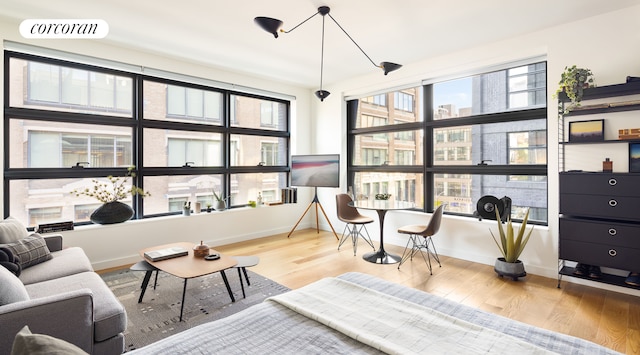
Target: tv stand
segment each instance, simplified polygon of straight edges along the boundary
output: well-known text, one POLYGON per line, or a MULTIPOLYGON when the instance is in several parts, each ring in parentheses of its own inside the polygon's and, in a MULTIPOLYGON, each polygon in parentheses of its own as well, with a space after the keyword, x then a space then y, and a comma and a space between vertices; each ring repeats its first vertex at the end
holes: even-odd
POLYGON ((319 220, 318 207, 319 207, 332 230, 336 239, 340 240, 339 239, 327 215, 318 198, 317 191, 317 187, 315 187, 314 196, 313 200, 310 203, 302 215, 289 233, 287 237, 289 238, 294 231, 307 213, 315 203, 316 219, 316 225, 317 233, 319 233, 319 220))

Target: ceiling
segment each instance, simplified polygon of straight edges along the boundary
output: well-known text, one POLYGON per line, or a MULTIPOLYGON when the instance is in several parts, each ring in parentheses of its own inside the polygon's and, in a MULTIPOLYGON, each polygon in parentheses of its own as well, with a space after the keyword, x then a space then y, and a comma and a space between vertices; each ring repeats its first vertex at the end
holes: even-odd
MULTIPOLYGON (((534 1, 494 0, 340 0, 236 0, 230 1, 208 0, 187 0, 180 2, 161 0, 2 0, 0 20, 18 24, 25 19, 104 19, 109 25, 109 35, 102 41, 115 45, 132 48, 182 60, 304 87, 315 88, 319 86, 322 17, 318 15, 289 34, 282 34, 276 39, 253 23, 253 17, 264 16, 282 19, 287 30, 314 14, 319 6, 330 6, 331 14, 372 59, 376 63, 384 61, 406 64, 466 48, 496 41, 639 4, 636 0, 538 0, 534 1)), ((378 71, 333 22, 326 17, 324 85, 378 71)), ((401 69, 388 75, 399 75, 401 69)))

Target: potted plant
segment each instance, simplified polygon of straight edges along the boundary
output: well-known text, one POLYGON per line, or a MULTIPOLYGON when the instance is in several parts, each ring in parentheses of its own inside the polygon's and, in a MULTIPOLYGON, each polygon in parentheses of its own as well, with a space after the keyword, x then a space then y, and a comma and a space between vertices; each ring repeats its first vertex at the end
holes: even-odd
POLYGON ((102 182, 96 179, 92 179, 93 184, 93 188, 75 189, 70 192, 78 196, 83 195, 95 198, 103 204, 92 213, 90 217, 91 221, 97 224, 109 224, 120 223, 128 220, 133 216, 134 212, 132 208, 126 204, 119 201, 129 196, 141 195, 143 198, 151 195, 133 184, 128 189, 125 184, 129 177, 135 177, 135 166, 130 166, 127 170, 126 176, 122 177, 107 176, 108 183, 102 182))
POLYGON ((226 200, 227 198, 222 196, 222 194, 218 194, 215 190, 216 189, 212 189, 214 200, 214 202, 213 206, 216 211, 222 211, 226 209, 226 200))
POLYGON ((524 265, 519 259, 519 257, 528 242, 533 230, 533 226, 526 234, 526 229, 529 213, 528 208, 520 228, 517 232, 515 231, 510 217, 507 220, 506 225, 503 229, 503 224, 500 218, 500 214, 497 208, 495 208, 498 225, 498 229, 500 237, 500 242, 495 236, 491 230, 490 231, 494 241, 498 247, 503 256, 497 259, 494 268, 495 272, 501 277, 505 276, 512 277, 515 282, 520 277, 526 276, 524 265))
POLYGON ((571 101, 571 104, 569 104, 562 110, 561 104, 559 101, 559 112, 566 114, 571 110, 579 106, 583 96, 584 89, 594 87, 594 80, 592 70, 585 68, 579 68, 575 65, 571 66, 572 67, 567 66, 561 75, 561 79, 559 82, 559 86, 553 98, 557 98, 560 93, 564 92, 571 101))

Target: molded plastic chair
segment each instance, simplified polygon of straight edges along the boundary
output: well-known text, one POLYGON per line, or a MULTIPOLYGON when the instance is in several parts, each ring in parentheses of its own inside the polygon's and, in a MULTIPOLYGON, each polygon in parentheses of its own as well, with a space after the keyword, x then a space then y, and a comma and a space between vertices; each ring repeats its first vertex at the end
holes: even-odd
POLYGON ((375 252, 375 248, 367 230, 365 224, 371 223, 375 220, 371 218, 360 214, 356 208, 348 205, 352 200, 348 194, 338 194, 336 196, 337 216, 341 221, 346 223, 342 236, 339 242, 338 251, 342 245, 348 238, 350 236, 352 240, 354 255, 355 257, 357 249, 358 237, 362 237, 372 248, 375 252), (366 237, 362 232, 363 228, 366 231, 366 237), (347 233, 347 229, 350 231, 347 233))
POLYGON ((397 233, 405 234, 409 234, 410 236, 404 251, 400 262, 398 268, 408 259, 412 260, 414 255, 419 252, 427 264, 431 275, 432 275, 431 255, 437 262, 441 268, 441 264, 435 246, 431 237, 436 234, 439 230, 441 223, 444 208, 444 204, 438 207, 432 215, 428 225, 410 225, 399 228, 397 233), (422 249, 426 249, 426 258, 424 252, 422 252, 422 249), (409 245, 413 245, 409 251, 409 245))

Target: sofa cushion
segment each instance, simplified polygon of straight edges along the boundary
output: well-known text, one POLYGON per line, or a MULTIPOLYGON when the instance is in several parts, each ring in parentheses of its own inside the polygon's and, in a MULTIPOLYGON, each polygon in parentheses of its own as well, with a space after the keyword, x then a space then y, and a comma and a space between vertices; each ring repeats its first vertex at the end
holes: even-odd
POLYGON ((0 244, 12 243, 17 241, 28 236, 28 232, 25 226, 21 222, 14 218, 10 216, 0 222, 0 244))
POLYGON ((4 267, 15 275, 19 277, 22 269, 20 265, 19 260, 14 256, 12 251, 8 248, 0 247, 0 266, 4 267))
POLYGON ((29 296, 27 291, 23 283, 12 273, 8 270, 3 267, 0 267, 0 306, 16 302, 29 300, 29 296))
POLYGON ((41 355, 54 354, 77 355, 88 355, 83 350, 72 344, 63 340, 55 338, 51 336, 42 334, 32 334, 28 326, 24 326, 16 335, 14 341, 11 353, 11 355, 41 355))
POLYGON ((36 233, 30 235, 12 243, 4 244, 0 246, 10 249, 19 260, 20 266, 24 269, 51 259, 52 257, 50 252, 43 237, 36 233))
POLYGON ((49 280, 53 280, 62 277, 84 272, 93 271, 90 261, 82 249, 78 247, 70 247, 59 251, 50 253, 52 257, 49 261, 23 269, 19 279, 26 285, 49 280))
POLYGON ((52 280, 31 284, 25 286, 29 295, 32 299, 43 297, 59 293, 62 290, 68 291, 88 288, 92 291, 94 304, 94 341, 97 342, 103 341, 117 335, 125 330, 127 322, 125 309, 99 275, 93 272, 84 272, 77 274, 71 275, 52 280))

